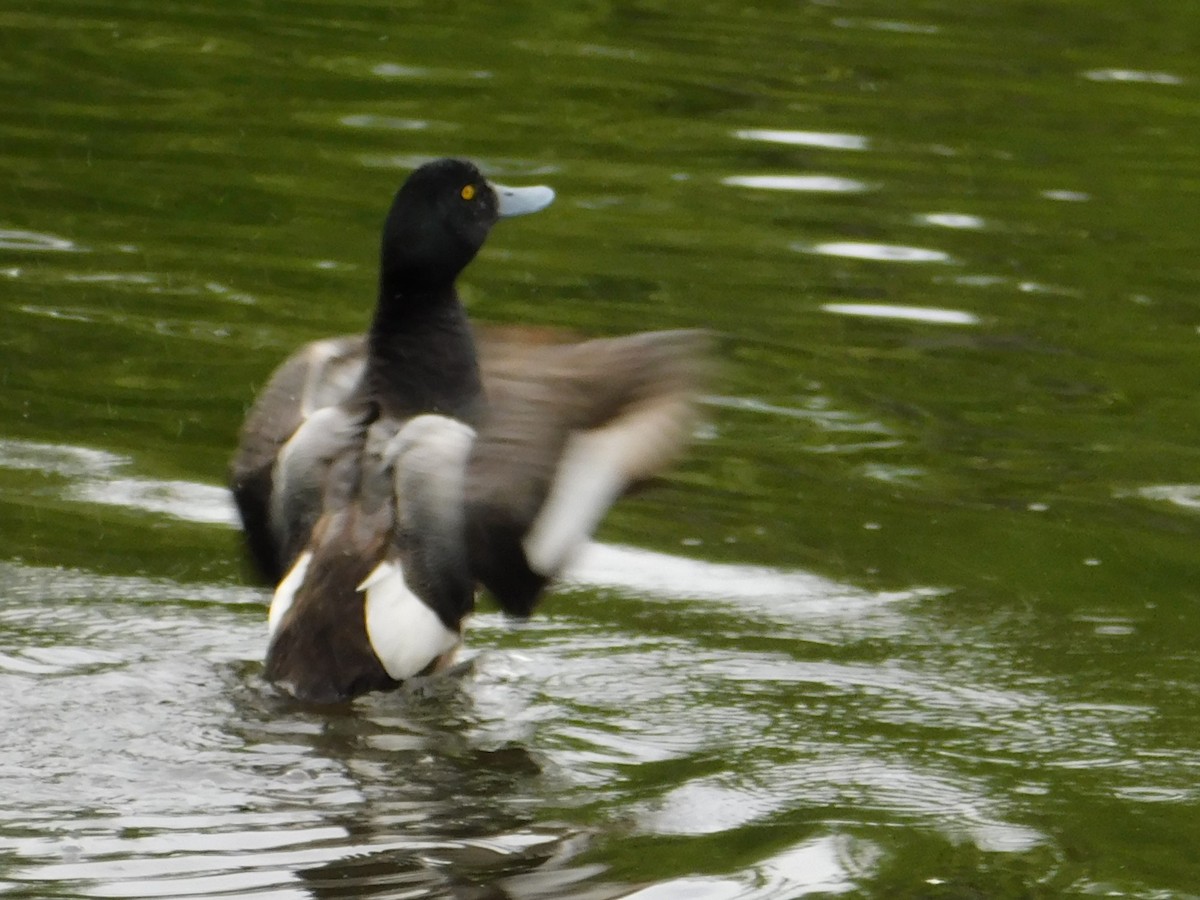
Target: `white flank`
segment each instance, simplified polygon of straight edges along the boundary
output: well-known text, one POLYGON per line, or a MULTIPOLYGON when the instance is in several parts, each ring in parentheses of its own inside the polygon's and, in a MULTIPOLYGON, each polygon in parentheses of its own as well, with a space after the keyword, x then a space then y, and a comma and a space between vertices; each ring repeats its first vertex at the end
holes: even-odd
POLYGON ((304 580, 312 557, 312 551, 306 551, 301 555, 288 573, 275 590, 269 610, 268 617, 268 637, 273 637, 283 617, 292 604, 296 593, 304 580))
POLYGON ((366 594, 365 610, 366 630, 373 649, 388 674, 396 680, 404 680, 419 673, 435 660, 455 648, 460 642, 460 634, 446 627, 434 611, 410 590, 398 563, 386 561, 379 564, 357 588, 366 594))

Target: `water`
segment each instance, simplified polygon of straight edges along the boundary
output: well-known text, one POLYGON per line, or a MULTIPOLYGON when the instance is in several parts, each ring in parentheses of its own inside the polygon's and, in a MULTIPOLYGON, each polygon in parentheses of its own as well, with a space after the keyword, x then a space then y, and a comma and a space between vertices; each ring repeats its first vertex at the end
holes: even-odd
POLYGON ((1197 369, 1200 318, 1194 228, 1200 191, 1200 77, 1187 5, 906 3, 518 5, 175 3, 106 7, 54 1, 1 9, 0 298, 0 890, 17 897, 252 897, 661 898, 1200 896, 1200 815, 1197 369), (702 324, 719 332, 723 376, 695 451, 658 487, 624 502, 537 619, 517 626, 487 607, 459 671, 329 713, 289 705, 260 681, 266 593, 247 578, 221 479, 244 408, 275 363, 303 340, 361 329, 370 306, 379 224, 393 188, 414 163, 447 153, 474 157, 499 179, 553 184, 560 199, 547 213, 499 226, 463 286, 477 319, 565 326, 590 335, 702 324))

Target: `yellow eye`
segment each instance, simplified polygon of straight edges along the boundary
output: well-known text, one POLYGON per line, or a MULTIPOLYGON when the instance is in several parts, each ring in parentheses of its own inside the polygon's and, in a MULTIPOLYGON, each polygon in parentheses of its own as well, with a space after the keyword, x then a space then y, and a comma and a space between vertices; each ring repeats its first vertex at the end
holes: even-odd
POLYGON ((460 195, 465 200, 472 200, 476 194, 476 189, 474 185, 468 184, 461 189, 460 195))

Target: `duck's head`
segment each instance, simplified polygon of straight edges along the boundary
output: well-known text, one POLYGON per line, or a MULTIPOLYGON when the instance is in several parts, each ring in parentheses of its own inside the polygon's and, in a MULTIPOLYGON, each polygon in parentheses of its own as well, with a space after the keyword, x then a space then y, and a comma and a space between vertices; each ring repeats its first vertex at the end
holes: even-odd
POLYGON ((489 182, 471 162, 455 159, 441 159, 421 166, 412 173, 396 193, 384 226, 382 252, 382 275, 395 288, 434 289, 450 285, 483 245, 491 228, 499 218, 535 212, 548 206, 555 197, 554 190, 544 186, 513 188, 489 182))

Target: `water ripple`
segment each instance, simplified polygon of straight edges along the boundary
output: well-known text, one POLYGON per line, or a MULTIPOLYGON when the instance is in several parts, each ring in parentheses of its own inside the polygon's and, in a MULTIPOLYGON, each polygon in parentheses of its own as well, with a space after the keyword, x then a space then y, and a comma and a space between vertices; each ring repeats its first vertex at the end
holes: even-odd
POLYGON ((944 263, 953 261, 949 254, 934 249, 900 245, 852 241, 838 241, 813 244, 794 244, 793 249, 802 252, 856 259, 887 262, 914 263, 944 263))
POLYGON ((736 175, 723 178, 721 184, 767 190, 784 191, 842 193, 862 192, 872 189, 867 183, 854 179, 836 176, 813 174, 811 175, 736 175))
POLYGON ((879 421, 864 419, 854 413, 830 408, 818 399, 809 407, 796 407, 773 404, 753 397, 721 396, 704 397, 702 402, 709 406, 797 419, 812 423, 827 431, 836 432, 862 432, 891 435, 894 431, 879 421))
POLYGON ((70 445, 12 439, 0 439, 0 469, 39 471, 72 480, 62 491, 62 495, 70 500, 116 506, 169 515, 180 520, 209 524, 237 525, 238 521, 229 493, 223 488, 180 480, 160 480, 119 475, 119 471, 133 464, 130 458, 105 451, 70 445))
POLYGON ((1047 199, 1064 202, 1085 202, 1091 199, 1091 195, 1085 192, 1073 190, 1061 189, 1048 189, 1041 192, 1041 196, 1047 199))
POLYGON ((1103 82, 1113 82, 1136 83, 1164 85, 1179 85, 1184 83, 1184 78, 1167 72, 1111 68, 1102 68, 1085 71, 1082 76, 1090 81, 1103 82))
POLYGON ((791 130, 763 129, 740 129, 733 133, 735 137, 742 139, 801 146, 848 150, 865 150, 869 148, 869 141, 865 136, 852 134, 791 130))
POLYGON ((86 249, 65 238, 43 233, 17 229, 0 229, 0 250, 32 251, 37 252, 80 252, 86 249))
POLYGON ((826 628, 876 634, 896 625, 898 613, 896 606, 937 596, 942 592, 933 588, 915 588, 905 591, 876 593, 855 588, 806 572, 745 565, 714 563, 630 547, 592 542, 579 554, 564 577, 564 586, 606 586, 642 598, 704 600, 763 617, 764 621, 805 623, 813 640, 826 628))
POLYGON ((467 71, 451 70, 435 70, 430 68, 393 63, 378 63, 371 68, 371 73, 379 77, 387 79, 429 78, 436 77, 443 80, 467 78, 474 79, 485 79, 493 77, 493 73, 486 70, 471 70, 467 71))
POLYGON ((883 853, 877 845, 845 835, 825 835, 805 841, 758 862, 736 877, 689 876, 672 879, 623 895, 628 900, 676 900, 681 897, 690 900, 789 900, 810 894, 833 895, 848 893, 857 889, 859 877, 874 868, 883 853))
MULTIPOLYGON (((88 598, 100 601, 132 600, 154 602, 200 601, 235 606, 245 605, 260 606, 264 605, 264 593, 257 588, 216 584, 185 584, 166 579, 131 576, 106 576, 91 572, 61 567, 38 567, 0 561, 0 589, 9 604, 0 608, 0 621, 19 622, 28 611, 17 606, 18 602, 36 603, 42 601, 53 603, 88 598)), ((72 613, 59 607, 54 613, 65 621, 72 613)), ((81 618, 88 618, 89 610, 82 608, 76 611, 81 618)))
POLYGON ((240 525, 240 521, 229 494, 225 489, 181 480, 160 480, 131 477, 91 479, 72 487, 67 493, 71 498, 86 502, 117 506, 168 515, 181 520, 206 524, 240 525))
POLYGON ((933 324, 964 325, 977 325, 981 320, 974 314, 960 310, 887 304, 855 303, 828 303, 821 306, 823 311, 840 315, 915 321, 933 324))
POLYGON ((340 120, 341 124, 355 128, 403 131, 425 130, 429 127, 429 123, 423 120, 402 118, 369 114, 354 114, 343 116, 340 120))
POLYGON ((986 227, 986 220, 976 215, 960 213, 946 213, 930 213, 922 214, 917 217, 918 221, 931 225, 953 229, 972 230, 982 229, 986 227))
POLYGON ((1177 484, 1148 485, 1131 492, 1125 491, 1116 492, 1117 497, 1135 496, 1145 499, 1158 502, 1167 502, 1184 509, 1200 511, 1200 484, 1186 484, 1177 484))
POLYGON ((105 451, 69 445, 10 439, 0 439, 0 468, 16 470, 37 470, 65 477, 83 477, 110 471, 127 463, 127 458, 105 451))
POLYGON ((929 35, 939 33, 941 29, 936 25, 894 20, 840 17, 833 20, 832 24, 836 27, 843 28, 860 28, 888 32, 929 35))

